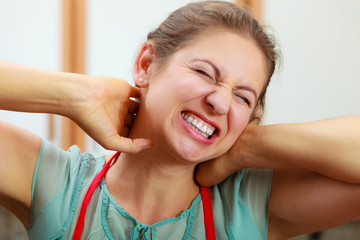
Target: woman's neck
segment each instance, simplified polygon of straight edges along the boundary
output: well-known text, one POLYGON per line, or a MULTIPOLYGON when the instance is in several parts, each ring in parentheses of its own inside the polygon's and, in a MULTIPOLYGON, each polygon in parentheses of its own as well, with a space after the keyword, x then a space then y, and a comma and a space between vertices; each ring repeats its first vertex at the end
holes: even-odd
POLYGON ((152 147, 136 154, 128 154, 122 153, 117 161, 109 170, 105 179, 108 187, 111 193, 122 207, 139 221, 148 224, 152 224, 165 219, 178 216, 185 210, 189 208, 200 191, 199 187, 194 179, 194 172, 196 163, 191 163, 179 157, 172 151, 163 138, 151 123, 148 118, 148 114, 145 110, 145 106, 140 106, 137 116, 131 130, 129 138, 146 138, 153 141, 152 147))
POLYGON ((199 188, 194 179, 194 173, 195 165, 182 162, 167 154, 156 146, 137 154, 121 154, 119 158, 106 175, 106 182, 110 191, 120 205, 140 222, 150 224, 172 217, 176 217, 183 211, 189 208, 192 202, 199 193, 199 188))

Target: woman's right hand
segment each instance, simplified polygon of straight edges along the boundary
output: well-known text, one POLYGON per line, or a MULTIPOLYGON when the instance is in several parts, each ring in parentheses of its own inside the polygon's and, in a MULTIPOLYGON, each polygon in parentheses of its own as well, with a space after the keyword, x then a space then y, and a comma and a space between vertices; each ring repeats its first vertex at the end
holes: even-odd
POLYGON ((79 125, 85 132, 102 146, 107 149, 131 153, 136 153, 152 145, 149 140, 141 139, 133 139, 126 138, 136 111, 137 106, 137 102, 129 98, 138 98, 140 94, 139 89, 133 87, 123 80, 110 77, 93 77, 80 74, 48 71, 1 61, 0 62, 0 109, 14 111, 29 112, 50 113, 62 115, 68 117, 79 125))
POLYGON ((88 88, 81 91, 74 90, 75 94, 72 101, 71 106, 65 115, 74 121, 91 137, 102 146, 107 149, 112 150, 130 153, 137 153, 151 146, 151 141, 147 139, 133 139, 127 138, 129 132, 139 104, 137 99, 140 97, 140 90, 132 86, 124 80, 110 77, 86 77, 87 84, 88 88))

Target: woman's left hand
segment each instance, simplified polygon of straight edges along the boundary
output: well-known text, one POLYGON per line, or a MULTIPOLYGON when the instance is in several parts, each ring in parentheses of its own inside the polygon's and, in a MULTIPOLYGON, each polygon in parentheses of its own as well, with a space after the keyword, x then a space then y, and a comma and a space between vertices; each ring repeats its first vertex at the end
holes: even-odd
POLYGON ((217 158, 199 164, 196 174, 196 179, 198 183, 202 186, 212 186, 217 184, 221 182, 226 178, 233 173, 242 169, 242 164, 245 154, 245 147, 243 147, 246 139, 246 134, 242 134, 237 140, 231 148, 223 155, 217 158))
POLYGON ((221 182, 230 175, 235 172, 245 168, 248 164, 250 158, 252 163, 255 156, 258 148, 256 146, 254 152, 254 143, 250 143, 250 137, 254 135, 259 126, 255 124, 249 124, 242 133, 229 150, 223 155, 217 158, 201 163, 198 167, 196 174, 196 179, 200 185, 205 186, 212 186, 217 184, 221 182))
POLYGON ((202 186, 212 186, 217 184, 221 182, 233 172, 228 169, 227 165, 229 165, 226 160, 226 156, 221 156, 221 157, 211 160, 199 164, 198 168, 196 172, 196 179, 198 183, 202 186))

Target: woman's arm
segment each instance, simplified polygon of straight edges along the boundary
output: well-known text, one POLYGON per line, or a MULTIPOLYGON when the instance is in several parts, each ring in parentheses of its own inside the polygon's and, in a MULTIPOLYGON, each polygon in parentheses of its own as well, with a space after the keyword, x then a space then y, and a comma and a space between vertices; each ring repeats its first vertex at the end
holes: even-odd
POLYGON ((127 136, 130 127, 137 107, 137 102, 129 98, 139 98, 139 89, 131 86, 125 81, 120 79, 108 77, 91 77, 79 74, 54 72, 37 69, 4 62, 0 61, 0 109, 15 111, 30 112, 53 113, 68 117, 78 124, 84 131, 105 148, 125 152, 138 152, 151 145, 150 141, 143 139, 137 139, 133 140, 122 136, 127 136))
POLYGON ((234 172, 244 168, 257 168, 290 169, 304 170, 316 172, 334 179, 346 182, 360 184, 360 115, 335 118, 306 123, 269 125, 263 126, 249 125, 231 149, 224 155, 217 159, 202 164, 199 168, 197 178, 200 183, 206 185, 212 185, 221 181, 229 175, 234 172))
POLYGON ((268 232, 269 239, 286 239, 296 236, 326 229, 347 223, 360 218, 360 185, 336 180, 310 171, 294 170, 275 170, 272 183, 270 200, 268 208, 269 218, 268 232))
MULTIPOLYGON (((34 68, 18 65, 0 61, 0 109, 7 110, 27 112, 34 112, 53 113, 66 116, 70 109, 75 92, 71 89, 77 89, 81 91, 85 88, 87 88, 85 79, 80 75, 68 73, 60 73, 42 70, 34 68)), ((82 96, 81 92, 78 96, 82 96)))
POLYGON ((283 239, 324 229, 348 222, 360 217, 360 116, 347 116, 308 123, 294 124, 283 124, 264 126, 249 126, 229 152, 223 156, 199 167, 199 171, 197 177, 200 183, 207 184, 213 184, 220 181, 233 172, 243 168, 275 168, 273 179, 269 209, 269 239, 283 239))

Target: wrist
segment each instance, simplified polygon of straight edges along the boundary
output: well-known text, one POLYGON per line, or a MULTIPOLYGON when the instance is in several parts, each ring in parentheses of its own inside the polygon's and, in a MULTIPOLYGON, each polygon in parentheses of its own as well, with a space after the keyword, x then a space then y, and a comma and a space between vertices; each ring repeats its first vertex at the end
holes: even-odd
POLYGON ((239 138, 235 146, 236 150, 232 159, 234 168, 240 169, 247 168, 258 168, 262 158, 261 153, 261 145, 262 133, 264 130, 264 126, 249 124, 245 129, 239 138))
POLYGON ((60 100, 59 106, 57 114, 68 117, 71 119, 74 117, 77 112, 83 108, 84 104, 86 104, 89 98, 89 91, 91 83, 90 82, 90 77, 81 74, 69 73, 62 73, 60 84, 62 85, 59 87, 60 91, 58 91, 58 96, 60 100))

